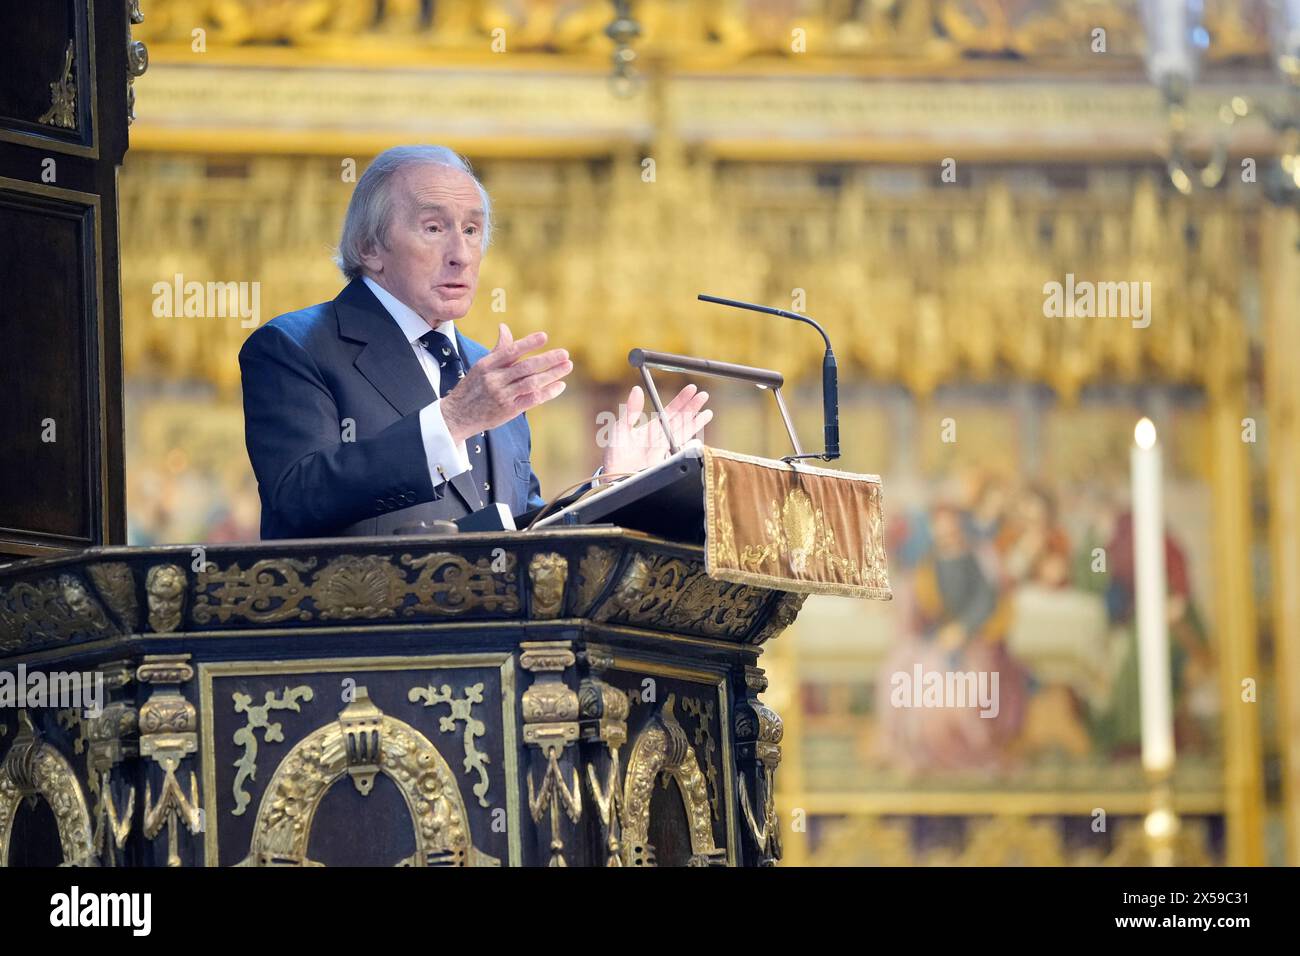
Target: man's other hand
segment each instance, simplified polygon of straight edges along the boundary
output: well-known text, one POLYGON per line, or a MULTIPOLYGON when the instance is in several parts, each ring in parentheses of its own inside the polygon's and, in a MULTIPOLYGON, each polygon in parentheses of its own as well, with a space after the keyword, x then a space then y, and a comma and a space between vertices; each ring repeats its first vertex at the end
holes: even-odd
MULTIPOLYGON (((641 418, 645 404, 645 395, 640 386, 634 386, 628 396, 624 414, 618 415, 615 424, 608 434, 604 450, 603 469, 606 474, 633 473, 660 462, 669 456, 670 450, 662 425, 652 417, 643 422, 641 418)), ((713 411, 703 409, 710 395, 693 384, 687 384, 664 409, 665 420, 679 446, 696 436, 713 417, 713 411)))

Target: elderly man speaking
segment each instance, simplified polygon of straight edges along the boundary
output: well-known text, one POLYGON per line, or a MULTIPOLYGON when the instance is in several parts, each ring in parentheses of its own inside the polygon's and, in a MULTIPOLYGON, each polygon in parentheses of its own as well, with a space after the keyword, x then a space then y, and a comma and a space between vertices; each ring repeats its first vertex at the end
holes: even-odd
MULTIPOLYGON (((527 411, 562 394, 573 363, 563 347, 540 351, 548 339, 543 330, 515 339, 503 323, 490 350, 455 328, 474 300, 481 260, 491 240, 490 198, 465 161, 450 149, 436 146, 400 146, 379 154, 357 183, 347 211, 336 260, 349 283, 334 300, 280 316, 251 334, 240 353, 248 452, 260 487, 262 538, 385 534, 432 519, 455 519, 500 501, 516 516, 544 504, 532 465, 527 411)), ((635 386, 605 448, 597 475, 634 472, 667 457, 658 425, 641 421, 645 395, 635 386)), ((688 384, 664 410, 675 435, 686 441, 711 419, 706 393, 688 384)))

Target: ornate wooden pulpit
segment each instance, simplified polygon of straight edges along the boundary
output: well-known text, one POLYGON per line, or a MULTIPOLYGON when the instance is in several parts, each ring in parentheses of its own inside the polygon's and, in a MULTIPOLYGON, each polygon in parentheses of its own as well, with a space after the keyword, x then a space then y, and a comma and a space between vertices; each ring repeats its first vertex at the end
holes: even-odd
POLYGON ((8 740, 0 781, 0 850, 11 864, 327 865, 758 864, 779 856, 771 777, 779 758, 781 720, 758 699, 766 681, 756 664, 761 646, 794 618, 803 596, 719 581, 705 575, 701 550, 613 528, 206 548, 108 549, 29 565, 3 575, 0 646, 12 671, 16 654, 31 671, 102 673, 106 698, 97 717, 76 708, 3 710, 8 740))
MULTIPOLYGON (((758 662, 762 647, 793 621, 807 594, 727 578, 776 572, 778 550, 805 576, 819 567, 867 575, 868 596, 887 597, 881 542, 868 539, 862 563, 848 568, 807 477, 785 470, 786 490, 769 503, 778 546, 754 547, 739 524, 701 544, 676 542, 615 526, 193 547, 105 548, 0 567, 0 672, 23 678, 32 701, 0 700, 0 860, 12 865, 242 866, 771 865, 781 854, 773 791, 782 733, 781 718, 759 699, 767 684, 758 662), (88 698, 75 707, 32 706, 37 690, 70 689, 78 677, 88 698)), ((719 469, 709 494, 723 504, 738 498, 719 469)))

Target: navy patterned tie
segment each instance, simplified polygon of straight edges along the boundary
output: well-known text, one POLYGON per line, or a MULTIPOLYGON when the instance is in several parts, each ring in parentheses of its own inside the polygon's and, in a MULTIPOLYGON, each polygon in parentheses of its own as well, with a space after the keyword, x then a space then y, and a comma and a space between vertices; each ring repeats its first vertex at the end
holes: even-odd
MULTIPOLYGON (((438 362, 440 369, 440 398, 444 398, 465 375, 465 369, 458 351, 448 336, 440 331, 432 330, 421 336, 420 341, 438 362)), ((489 478, 490 473, 486 446, 485 431, 466 440, 466 449, 471 466, 471 476, 484 502, 490 502, 494 499, 489 478)))

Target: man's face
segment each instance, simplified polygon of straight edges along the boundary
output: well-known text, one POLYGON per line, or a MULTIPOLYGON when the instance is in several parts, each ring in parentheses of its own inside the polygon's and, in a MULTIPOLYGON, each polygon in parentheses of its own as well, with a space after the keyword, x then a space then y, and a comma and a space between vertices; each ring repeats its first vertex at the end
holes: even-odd
POLYGON ((363 264, 371 277, 434 327, 448 320, 462 318, 471 306, 476 289, 481 258, 484 213, 481 197, 473 179, 461 170, 437 164, 406 167, 395 174, 392 184, 392 205, 386 243, 375 245, 363 258, 363 264))

